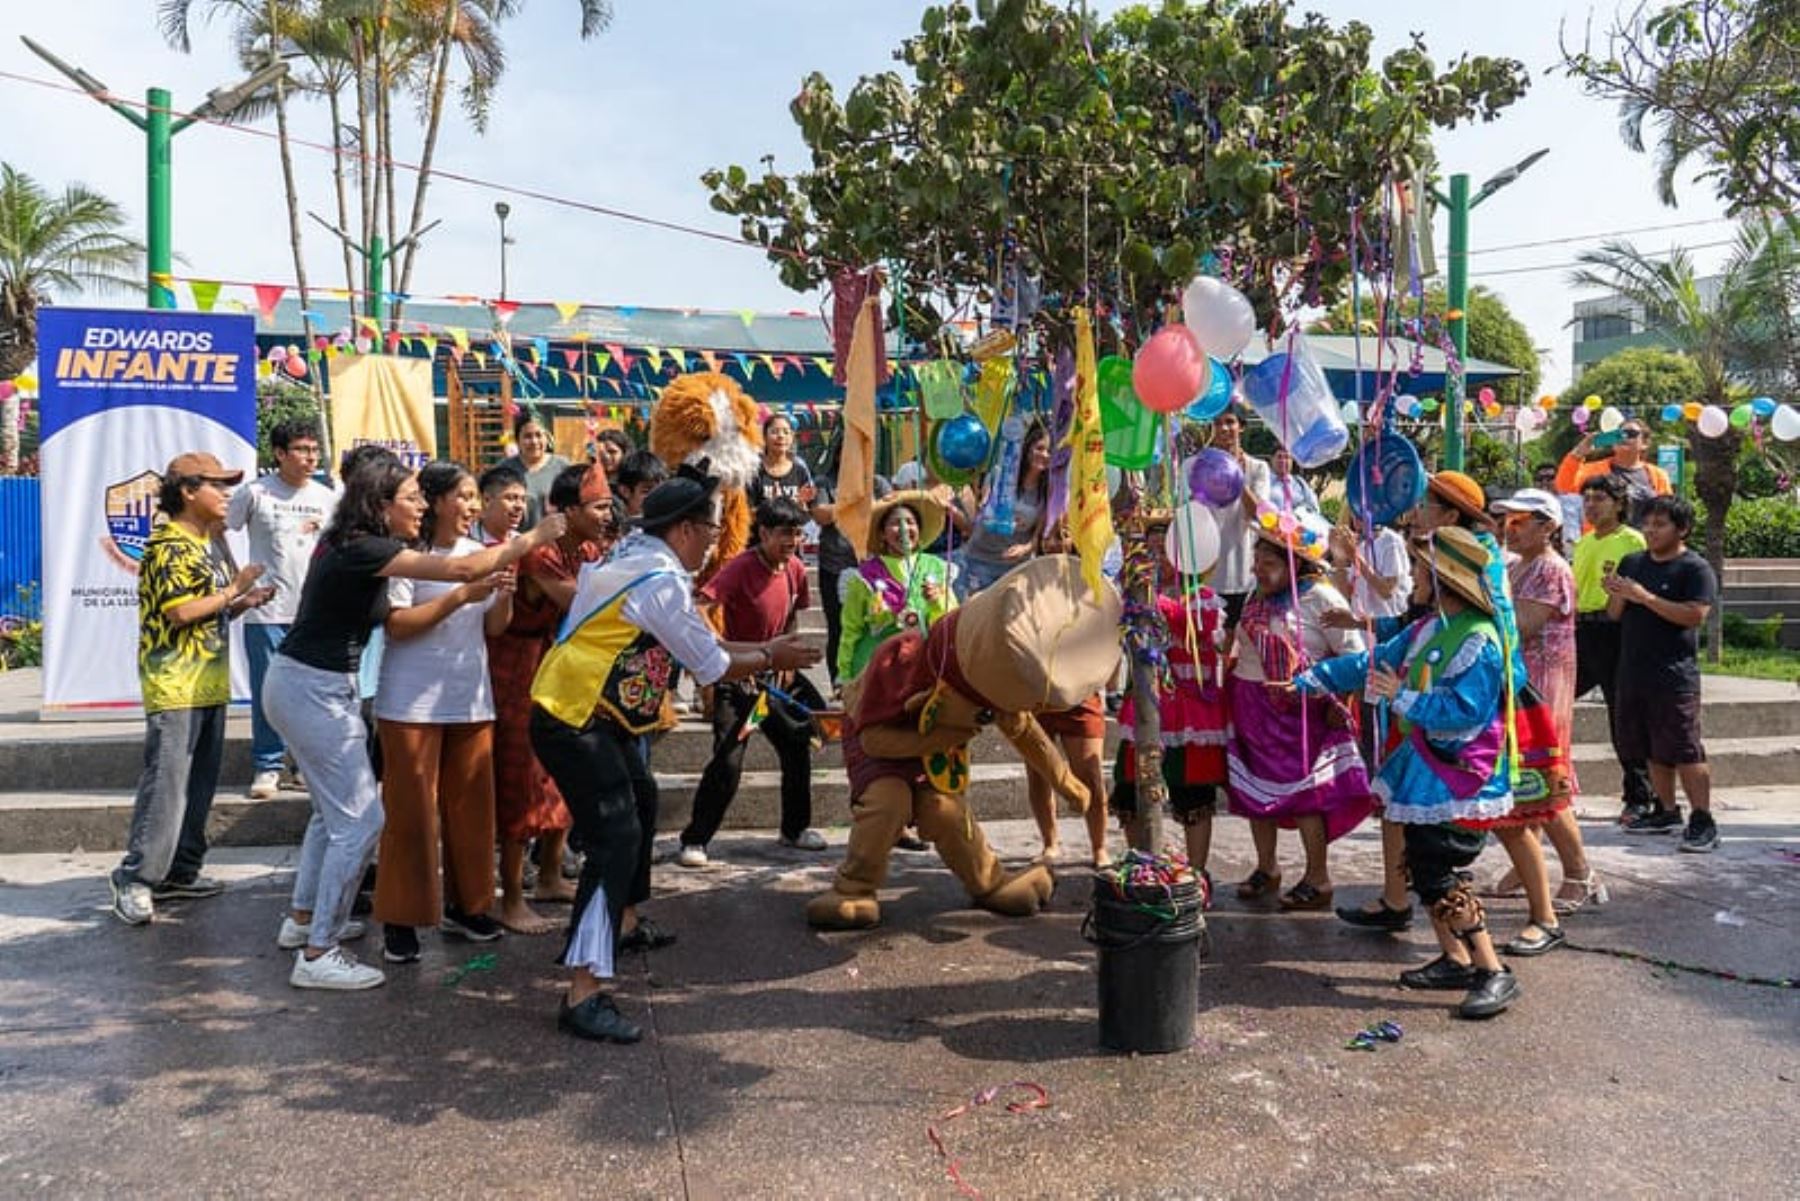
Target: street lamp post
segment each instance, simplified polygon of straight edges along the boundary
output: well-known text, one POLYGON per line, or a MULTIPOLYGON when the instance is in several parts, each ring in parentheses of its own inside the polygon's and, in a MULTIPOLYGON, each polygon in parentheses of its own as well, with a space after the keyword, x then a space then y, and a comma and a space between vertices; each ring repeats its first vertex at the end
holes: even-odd
POLYGON ((214 88, 192 112, 176 120, 168 90, 149 87, 142 115, 115 99, 105 85, 84 71, 65 62, 27 37, 21 37, 27 48, 88 93, 145 133, 147 193, 146 235, 147 303, 153 309, 176 308, 171 282, 172 258, 172 193, 171 146, 173 137, 198 121, 226 117, 257 94, 286 77, 288 69, 284 62, 273 62, 234 86, 214 88))
POLYGON ((392 247, 386 247, 380 234, 372 234, 368 246, 357 243, 348 233, 310 210, 307 215, 336 236, 352 251, 363 258, 365 266, 366 311, 370 318, 378 322, 385 316, 385 303, 387 296, 384 279, 385 268, 389 260, 409 245, 421 239, 442 221, 436 220, 401 239, 392 247))
MULTIPOLYGON (((1468 174, 1453 174, 1449 180, 1449 195, 1434 192, 1436 199, 1448 209, 1449 231, 1447 318, 1451 337, 1459 365, 1467 359, 1468 219, 1470 211, 1500 189, 1510 184, 1548 153, 1548 149, 1540 149, 1519 162, 1493 176, 1471 195, 1468 174)), ((1461 370, 1446 375, 1444 467, 1460 471, 1464 466, 1463 412, 1465 391, 1461 370)))
POLYGON ((500 282, 499 299, 505 301, 508 295, 507 247, 515 242, 506 234, 506 222, 510 214, 510 205, 503 201, 495 202, 494 211, 499 221, 500 231, 500 282))

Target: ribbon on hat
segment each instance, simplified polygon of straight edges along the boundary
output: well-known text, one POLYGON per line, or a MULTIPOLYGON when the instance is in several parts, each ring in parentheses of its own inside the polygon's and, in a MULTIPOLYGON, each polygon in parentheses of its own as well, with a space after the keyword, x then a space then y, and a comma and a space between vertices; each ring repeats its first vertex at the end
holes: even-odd
POLYGON ((609 481, 602 467, 598 463, 590 465, 583 477, 580 492, 580 500, 583 505, 603 500, 610 500, 612 495, 609 481))

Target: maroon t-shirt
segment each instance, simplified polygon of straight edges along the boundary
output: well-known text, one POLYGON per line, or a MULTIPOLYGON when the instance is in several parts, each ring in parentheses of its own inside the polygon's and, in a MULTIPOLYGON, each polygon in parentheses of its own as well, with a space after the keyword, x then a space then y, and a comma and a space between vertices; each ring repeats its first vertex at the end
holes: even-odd
POLYGON ((742 552, 718 571, 699 591, 702 599, 720 605, 724 623, 723 638, 735 642, 764 642, 783 634, 793 614, 811 605, 804 564, 797 556, 789 557, 782 570, 771 569, 755 548, 742 552))

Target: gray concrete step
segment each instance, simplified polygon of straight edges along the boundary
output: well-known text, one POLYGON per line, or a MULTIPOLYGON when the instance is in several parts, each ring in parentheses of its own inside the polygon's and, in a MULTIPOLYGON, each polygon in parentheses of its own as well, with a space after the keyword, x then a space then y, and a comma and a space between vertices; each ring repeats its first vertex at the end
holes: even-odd
MULTIPOLYGON (((124 789, 45 792, 0 791, 0 853, 118 850, 123 847, 132 807, 132 794, 124 789)), ((221 789, 212 810, 208 836, 218 845, 281 845, 299 842, 309 815, 309 802, 303 795, 286 793, 271 801, 250 800, 238 789, 221 789)), ((1800 738, 1709 739, 1708 750, 1715 786, 1722 789, 1791 784, 1800 780, 1800 738)), ((977 758, 969 794, 976 812, 983 820, 1030 817, 1024 768, 1016 762, 985 762, 977 758)), ((769 770, 747 771, 724 823, 730 829, 771 829, 780 824, 779 772, 769 770)), ((813 773, 813 822, 823 827, 844 825, 848 819, 848 784, 841 768, 820 766, 813 773)), ((656 770, 661 793, 658 829, 676 832, 688 821, 698 772, 656 770)), ((1597 745, 1575 747, 1575 761, 1594 805, 1604 810, 1616 788, 1616 771, 1610 748, 1597 745)))

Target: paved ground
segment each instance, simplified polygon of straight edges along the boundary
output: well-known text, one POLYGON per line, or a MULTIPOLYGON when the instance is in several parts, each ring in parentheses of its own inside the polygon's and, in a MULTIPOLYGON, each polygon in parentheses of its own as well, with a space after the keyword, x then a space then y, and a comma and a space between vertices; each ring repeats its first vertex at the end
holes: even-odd
MULTIPOLYGON (((986 1087, 1029 1079, 1049 1090, 1048 1109, 1011 1115, 997 1102, 939 1127, 947 1148, 986 1197, 1153 1197, 1371 1194, 1461 1197, 1563 1195, 1791 1196, 1800 1170, 1800 995, 1567 950, 1520 966, 1527 996, 1513 1012, 1487 1025, 1451 1021, 1442 996, 1397 992, 1393 973, 1424 958, 1428 934, 1364 936, 1322 915, 1291 917, 1223 901, 1209 918, 1214 953, 1203 969, 1197 1043, 1182 1054, 1129 1058, 1096 1050, 1095 955, 1079 934, 1086 882, 1069 869, 1049 914, 1013 923, 968 910, 932 856, 902 856, 880 931, 819 936, 801 923, 798 905, 826 876, 821 861, 776 851, 767 835, 736 835, 714 846, 730 865, 701 873, 659 868, 657 917, 682 933, 678 947, 629 962, 622 1001, 652 1032, 634 1049, 581 1046, 555 1032, 551 939, 503 941, 494 968, 455 975, 477 952, 428 937, 425 960, 371 995, 301 994, 286 986, 288 958, 273 946, 292 850, 224 850, 216 867, 234 886, 224 899, 169 908, 150 929, 123 929, 105 915, 104 856, 0 856, 0 1196, 251 1196, 956 1197, 926 1130, 934 1118, 986 1087), (1371 1054, 1343 1049, 1348 1034, 1382 1017, 1404 1024, 1404 1041, 1371 1054)), ((1713 858, 1677 856, 1668 840, 1628 840, 1597 821, 1586 826, 1615 901, 1570 921, 1581 942, 1764 976, 1800 974, 1800 795, 1754 789, 1721 798, 1726 846, 1713 858)), ((1335 860, 1342 893, 1373 877, 1374 838, 1360 833, 1341 843, 1335 860)), ((1230 880, 1249 866, 1242 824, 1222 821, 1215 866, 1230 880)), ((1011 855, 1036 849, 1023 823, 996 823, 996 842, 1011 855)), ((1498 928, 1520 923, 1517 903, 1501 903, 1498 928)))

